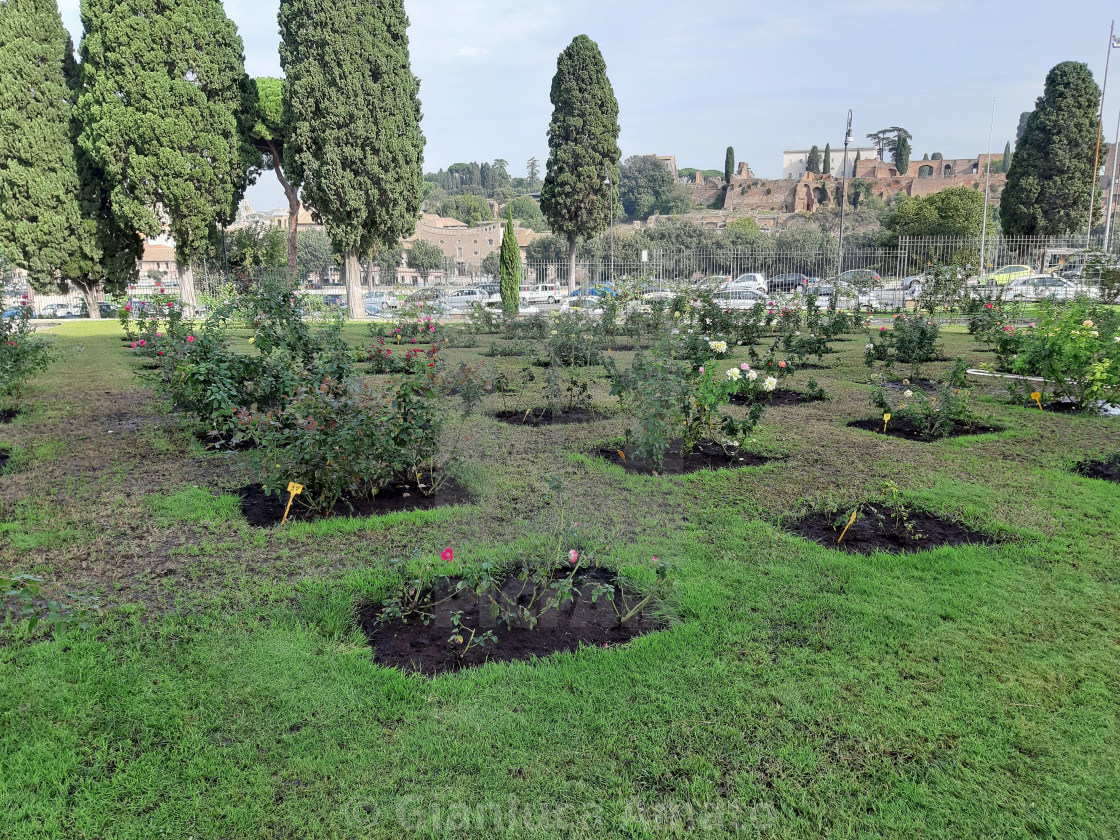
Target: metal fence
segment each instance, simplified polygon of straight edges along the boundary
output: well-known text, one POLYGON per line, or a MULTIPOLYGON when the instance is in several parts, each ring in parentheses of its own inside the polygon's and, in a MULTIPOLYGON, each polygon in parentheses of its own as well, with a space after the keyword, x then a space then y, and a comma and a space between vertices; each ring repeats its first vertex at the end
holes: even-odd
MULTIPOLYGON (((901 306, 906 298, 900 292, 933 266, 952 266, 969 277, 987 280, 1006 268, 1034 274, 1063 274, 1090 291, 1093 283, 1077 275, 1078 268, 1095 260, 1114 265, 1120 260, 1120 248, 1105 252, 1100 236, 1089 241, 1084 237, 1005 237, 996 233, 987 238, 901 238, 896 247, 846 247, 840 255, 836 241, 819 243, 815 247, 776 249, 776 239, 762 238, 753 247, 682 250, 652 249, 636 254, 621 248, 612 261, 605 239, 595 243, 597 256, 576 260, 573 283, 567 260, 525 261, 522 267, 522 286, 555 284, 564 295, 602 285, 632 281, 653 287, 668 288, 712 278, 731 279, 747 273, 764 274, 769 280, 796 273, 824 283, 838 275, 857 280, 864 291, 877 292, 884 306, 901 306)), ((425 286, 439 289, 462 288, 497 282, 480 261, 449 261, 442 269, 422 275, 402 272, 391 278, 375 265, 363 267, 363 289, 394 289, 403 294, 425 286)), ((201 296, 225 297, 236 284, 268 277, 285 278, 284 269, 254 269, 250 271, 228 271, 221 263, 197 263, 194 272, 196 290, 201 296)), ((345 301, 345 290, 337 266, 297 278, 302 291, 345 301)), ((78 310, 81 295, 44 295, 31 292, 17 281, 5 289, 4 306, 15 305, 25 293, 38 313, 53 304, 78 310)), ((126 296, 142 298, 161 287, 174 295, 180 279, 173 270, 143 275, 126 296)))

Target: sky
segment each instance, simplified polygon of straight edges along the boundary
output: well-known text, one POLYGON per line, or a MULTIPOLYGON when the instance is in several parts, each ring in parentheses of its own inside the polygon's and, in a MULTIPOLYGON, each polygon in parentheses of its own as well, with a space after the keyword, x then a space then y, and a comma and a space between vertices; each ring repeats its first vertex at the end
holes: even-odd
MULTIPOLYGON (((1033 108, 1049 68, 1066 59, 1086 62, 1101 83, 1107 53, 1111 8, 1102 0, 1021 0, 859 0, 785 3, 708 0, 694 6, 660 0, 406 0, 413 71, 420 77, 426 172, 460 161, 507 159, 511 176, 523 176, 530 156, 546 162, 550 86, 558 55, 576 35, 586 34, 599 44, 620 106, 622 158, 637 154, 676 154, 678 166, 721 170, 728 145, 760 177, 781 177, 782 150, 842 144, 847 111, 853 110, 853 134, 859 144, 869 132, 900 125, 913 133, 913 158, 940 151, 946 158, 973 157, 986 151, 995 97, 994 153, 1013 140, 1020 113, 1033 108)), ((248 74, 280 76, 276 14, 280 0, 226 0, 225 9, 243 36, 248 74)), ((286 207, 281 188, 267 172, 246 196, 256 210, 286 207)), ((1120 51, 1114 49, 1104 124, 1107 137, 1113 138, 1120 101, 1120 51)), ((60 0, 62 14, 76 41, 80 36, 79 0, 60 0)))

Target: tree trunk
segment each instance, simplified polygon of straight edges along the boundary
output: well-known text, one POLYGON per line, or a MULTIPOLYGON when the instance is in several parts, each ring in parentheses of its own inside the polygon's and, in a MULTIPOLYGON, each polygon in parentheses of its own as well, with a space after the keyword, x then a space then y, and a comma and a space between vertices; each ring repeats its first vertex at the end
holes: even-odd
POLYGON ((569 238, 569 292, 576 290, 576 260, 577 240, 575 235, 571 235, 569 238))
POLYGON ((79 289, 85 302, 89 318, 96 320, 101 319, 100 310, 95 293, 96 290, 83 286, 78 286, 79 289))
POLYGON ((274 171, 283 189, 289 205, 288 224, 288 254, 287 277, 290 284, 295 285, 297 281, 298 233, 298 223, 301 204, 297 192, 289 182, 284 174, 280 158, 275 146, 270 139, 268 144, 272 158, 274 171))
POLYGON ((372 289, 374 285, 374 269, 376 261, 372 252, 367 258, 363 283, 366 288, 372 289))
POLYGON ((365 313, 364 300, 361 279, 361 269, 358 249, 347 250, 343 255, 343 277, 346 290, 349 318, 354 319, 365 319, 365 313))
POLYGON ((176 260, 179 277, 179 295, 184 308, 192 313, 197 307, 197 297, 195 288, 193 260, 185 262, 176 260))

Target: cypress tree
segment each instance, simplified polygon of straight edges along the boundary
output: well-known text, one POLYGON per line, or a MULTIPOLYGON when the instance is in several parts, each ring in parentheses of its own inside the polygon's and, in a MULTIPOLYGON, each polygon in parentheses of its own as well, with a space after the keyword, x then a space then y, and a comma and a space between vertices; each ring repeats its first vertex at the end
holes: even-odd
POLYGON ((1007 235, 1059 235, 1077 230, 1085 224, 1093 180, 1096 176, 1093 165, 1098 128, 1099 88, 1086 64, 1077 62, 1064 62, 1055 66, 1047 75, 1044 91, 1026 122, 1021 140, 1012 159, 1000 205, 1000 220, 1007 235))
POLYGON ((809 151, 806 163, 806 172, 814 174, 821 174, 821 155, 818 147, 814 144, 809 151))
POLYGON ((725 184, 730 184, 730 182, 735 170, 735 153, 733 147, 729 146, 726 151, 725 157, 724 176, 725 184))
MULTIPOLYGON (((303 184, 303 200, 312 208, 343 255, 343 269, 351 318, 364 318, 359 255, 376 244, 396 241, 413 233, 420 209, 423 184, 422 164, 424 140, 420 127, 419 81, 411 71, 407 31, 408 21, 402 0, 372 3, 355 0, 281 0, 279 15, 281 37, 280 56, 287 82, 284 90, 285 166, 288 173, 303 184)), ((479 171, 478 164, 471 164, 472 176, 479 171)))
POLYGON ((909 139, 905 134, 898 137, 893 155, 893 159, 899 174, 904 175, 908 170, 911 148, 909 139))
POLYGON ((1005 144, 1005 148, 1000 172, 1008 173, 1011 165, 1012 158, 1012 154, 1010 140, 1005 144))
POLYGON ((78 143, 105 178, 110 208, 126 227, 152 237, 161 233, 165 214, 176 246, 181 298, 188 306, 196 305, 193 272, 193 258, 209 246, 218 223, 232 220, 247 183, 247 168, 256 155, 247 141, 250 96, 241 38, 217 0, 83 0, 82 87, 76 108, 83 127, 78 143))
POLYGON ((521 273, 521 255, 514 230, 514 223, 511 209, 507 208, 507 219, 500 250, 500 292, 503 310, 507 316, 512 317, 518 314, 519 308, 519 292, 521 273))
POLYGON ((250 139, 262 157, 264 169, 272 169, 284 191, 288 204, 288 278, 291 283, 296 279, 298 259, 298 221, 301 204, 298 194, 299 184, 292 181, 285 172, 283 162, 284 141, 283 120, 283 80, 270 77, 253 79, 254 124, 250 134, 250 139))
POLYGON ((78 181, 75 157, 70 135, 71 85, 64 68, 73 63, 71 42, 62 23, 55 0, 7 0, 0 4, 0 251, 17 266, 26 271, 33 286, 46 291, 61 281, 63 266, 73 259, 79 230, 78 181))
POLYGON ((830 144, 826 143, 822 168, 823 174, 828 175, 832 175, 832 168, 830 144))
POLYGON ((618 104, 606 72, 606 66, 597 44, 585 35, 578 35, 559 56, 550 96, 554 109, 548 132, 550 151, 541 198, 541 208, 553 231, 567 239, 569 254, 569 286, 575 286, 575 262, 577 239, 597 234, 609 225, 612 205, 617 202, 619 149, 618 104), (603 182, 609 174, 610 186, 603 182))

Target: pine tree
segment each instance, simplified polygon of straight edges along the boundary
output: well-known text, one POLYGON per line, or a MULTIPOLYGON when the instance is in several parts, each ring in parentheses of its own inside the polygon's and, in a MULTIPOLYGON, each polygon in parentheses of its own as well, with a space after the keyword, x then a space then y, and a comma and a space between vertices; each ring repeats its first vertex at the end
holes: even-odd
POLYGON ((1047 75, 1044 91, 1026 122, 1022 138, 1012 159, 1000 205, 1000 220, 1007 235, 1059 235, 1078 230, 1085 222, 1094 177, 1093 164, 1098 128, 1097 109, 1101 92, 1086 64, 1076 62, 1064 62, 1055 66, 1047 75))
POLYGON ((72 46, 54 0, 8 0, 0 4, 0 251, 17 266, 28 272, 31 283, 38 289, 51 289, 61 281, 63 266, 74 258, 80 221, 77 168, 70 133, 72 89, 64 68, 72 60, 72 46))
POLYGON ((192 266, 194 256, 208 246, 218 223, 231 221, 246 187, 248 166, 257 156, 247 140, 250 96, 241 39, 218 0, 165 0, 157 5, 147 0, 85 0, 82 5, 84 33, 81 46, 83 83, 76 107, 83 127, 78 143, 105 177, 111 209, 123 225, 152 237, 162 232, 165 213, 176 245, 181 297, 188 306, 196 305, 192 266))
POLYGON ((828 175, 832 175, 832 165, 830 144, 826 143, 824 154, 822 169, 823 174, 828 175))
POLYGON ((527 176, 528 186, 530 190, 534 190, 539 184, 539 163, 536 157, 531 157, 527 164, 527 176))
POLYGON ((735 153, 733 147, 729 146, 726 151, 724 169, 724 178, 725 184, 730 184, 732 176, 734 175, 735 167, 735 153))
MULTIPOLYGON (((422 165, 424 138, 420 128, 419 80, 411 72, 407 32, 408 21, 402 0, 389 0, 376 4, 354 0, 281 0, 279 15, 281 38, 280 56, 287 82, 284 91, 285 167, 292 177, 303 183, 302 195, 343 255, 343 270, 351 318, 364 318, 359 255, 380 243, 391 243, 413 233, 419 212, 423 185, 422 165)), ((478 164, 471 164, 472 173, 480 173, 478 164)))
POLYGON ((254 124, 250 134, 251 141, 261 154, 264 168, 273 170, 283 190, 288 203, 288 278, 291 283, 296 280, 298 260, 298 223, 301 204, 298 195, 299 183, 293 183, 284 171, 283 158, 284 147, 283 114, 283 80, 270 77, 253 79, 252 93, 255 110, 254 124))
POLYGON ((516 316, 519 310, 519 299, 521 272, 521 254, 514 230, 514 223, 511 209, 507 208, 507 218, 500 250, 500 292, 503 311, 509 317, 516 316))
POLYGON ((1005 148, 1000 172, 1008 173, 1012 162, 1012 154, 1010 140, 1005 144, 1005 148))
POLYGON ((550 96, 554 109, 548 132, 550 152, 540 206, 554 232, 567 239, 569 248, 569 284, 574 287, 576 266, 575 260, 577 239, 597 234, 609 225, 613 204, 617 201, 619 150, 618 104, 606 72, 606 66, 597 44, 585 35, 578 35, 559 56, 550 96), (609 176, 609 186, 603 179, 609 176))
POLYGON ((806 172, 813 174, 821 174, 821 155, 818 147, 814 144, 809 151, 806 162, 806 172))

